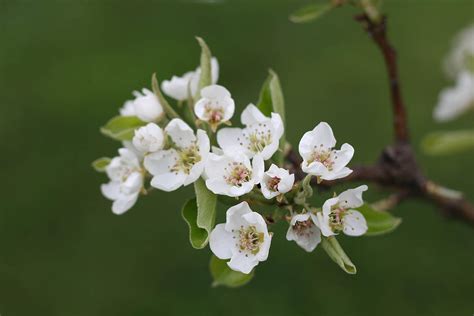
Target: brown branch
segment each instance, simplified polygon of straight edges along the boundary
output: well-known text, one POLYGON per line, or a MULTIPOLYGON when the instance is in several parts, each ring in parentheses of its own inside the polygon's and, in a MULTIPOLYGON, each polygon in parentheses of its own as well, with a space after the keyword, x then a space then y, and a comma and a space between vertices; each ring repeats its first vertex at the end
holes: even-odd
MULTIPOLYGON (((356 20, 360 22, 379 48, 384 57, 390 84, 390 90, 394 119, 395 140, 394 144, 385 147, 376 163, 372 165, 354 166, 352 174, 345 178, 331 181, 324 181, 318 184, 315 180, 312 184, 322 189, 329 189, 338 184, 350 182, 370 182, 396 192, 391 198, 394 205, 408 198, 422 198, 435 204, 443 210, 445 215, 462 220, 474 226, 474 205, 465 199, 457 192, 443 187, 426 178, 418 164, 410 141, 407 124, 407 116, 399 82, 396 54, 395 50, 387 38, 386 25, 387 19, 384 15, 380 21, 373 22, 367 15, 356 15, 356 20)), ((305 176, 301 169, 301 159, 293 150, 289 150, 286 155, 287 166, 296 176, 296 180, 302 180, 305 176)))

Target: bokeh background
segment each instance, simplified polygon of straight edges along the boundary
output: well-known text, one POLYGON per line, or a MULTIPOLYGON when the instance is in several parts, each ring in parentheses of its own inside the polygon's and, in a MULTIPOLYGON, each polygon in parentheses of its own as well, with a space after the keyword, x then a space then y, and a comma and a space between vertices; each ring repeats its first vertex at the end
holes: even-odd
MULTIPOLYGON (((122 106, 134 90, 149 85, 151 74, 156 71, 162 79, 196 68, 200 50, 193 36, 203 36, 221 63, 220 82, 231 90, 240 112, 247 103, 256 101, 269 66, 279 73, 286 97, 289 139, 295 144, 304 132, 323 120, 330 122, 340 142, 350 142, 356 149, 355 163, 372 162, 393 136, 385 70, 379 52, 352 18, 355 11, 345 7, 310 25, 294 25, 287 20, 289 13, 307 2, 294 0, 242 1, 138 1, 0 0, 0 199, 0 315, 5 316, 32 315, 58 316, 159 315, 365 315, 472 315, 474 311, 474 230, 466 224, 444 218, 435 207, 420 201, 407 202, 394 211, 405 220, 396 232, 382 237, 340 238, 343 245, 360 270, 356 276, 345 275, 321 250, 308 254, 284 238, 286 226, 277 224, 269 260, 259 266, 254 280, 242 289, 211 288, 208 270, 209 250, 193 250, 188 241, 187 227, 179 213, 184 200, 193 193, 190 188, 167 194, 159 192, 140 200, 136 207, 121 217, 111 214, 111 203, 101 196, 98 186, 107 179, 92 170, 89 163, 99 156, 113 156, 119 144, 100 135, 98 128, 122 106)), ((450 83, 441 72, 441 60, 447 52, 453 35, 474 20, 474 0, 429 1, 385 0, 385 9, 390 15, 390 34, 399 52, 403 91, 407 101, 412 135, 416 145, 428 131, 473 126, 474 114, 449 124, 435 125, 430 115, 440 89, 450 83)), ((417 150, 419 158, 429 176, 474 198, 474 152, 444 157, 429 157, 417 150)), ((380 195, 372 184, 367 198, 380 195)))

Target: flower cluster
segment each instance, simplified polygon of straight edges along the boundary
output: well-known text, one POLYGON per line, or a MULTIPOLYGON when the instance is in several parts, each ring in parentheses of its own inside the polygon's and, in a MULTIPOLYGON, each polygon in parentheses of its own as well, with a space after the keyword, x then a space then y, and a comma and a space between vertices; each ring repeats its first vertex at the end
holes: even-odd
POLYGON ((101 187, 104 196, 114 201, 112 209, 115 214, 123 214, 135 204, 140 194, 147 194, 151 188, 169 192, 199 181, 207 188, 208 194, 222 197, 223 203, 231 204, 226 213, 226 222, 209 227, 209 246, 215 256, 222 260, 229 260, 227 264, 230 269, 246 274, 250 273, 258 263, 268 258, 273 234, 268 230, 269 222, 263 206, 272 206, 286 213, 280 217, 288 222, 287 240, 293 241, 307 252, 311 252, 326 238, 342 233, 351 236, 362 236, 368 228, 365 218, 357 209, 363 205, 362 194, 368 186, 348 190, 335 197, 329 199, 319 208, 310 205, 312 190, 309 186, 313 183, 344 178, 353 172, 347 166, 354 154, 354 148, 345 142, 338 150, 333 132, 329 124, 322 122, 302 136, 298 148, 302 159, 301 170, 307 174, 305 179, 297 179, 294 174, 285 168, 284 160, 285 150, 290 147, 284 138, 284 115, 273 107, 270 112, 260 105, 248 104, 239 116, 242 127, 228 127, 235 112, 235 101, 227 88, 217 84, 219 74, 217 59, 209 57, 209 62, 188 73, 162 82, 161 89, 166 95, 176 100, 176 104, 170 105, 162 94, 157 84, 153 84, 153 91, 146 89, 134 93, 135 99, 126 102, 120 110, 120 116, 113 119, 114 124, 106 134, 123 141, 123 148, 119 149, 119 156, 108 160, 103 169, 111 181, 101 187))
POLYGON ((451 78, 455 79, 455 83, 454 87, 445 88, 441 91, 438 102, 434 110, 433 115, 436 120, 442 122, 452 120, 458 117, 469 110, 474 110, 474 24, 458 33, 453 43, 453 47, 445 62, 445 68, 447 75, 451 78))

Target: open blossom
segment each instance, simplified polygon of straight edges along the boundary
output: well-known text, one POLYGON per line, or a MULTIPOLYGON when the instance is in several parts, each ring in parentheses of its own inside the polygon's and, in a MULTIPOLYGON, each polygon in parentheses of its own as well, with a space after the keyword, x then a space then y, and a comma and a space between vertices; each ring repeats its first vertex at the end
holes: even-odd
POLYGON ((264 218, 259 214, 251 210, 247 202, 243 202, 228 209, 226 216, 226 223, 216 225, 210 235, 210 247, 212 252, 220 259, 229 259, 228 266, 233 270, 249 274, 252 270, 259 262, 267 260, 272 237, 269 233, 264 218))
POLYGON ((277 167, 276 165, 272 164, 267 172, 264 173, 261 183, 261 191, 265 198, 270 199, 282 194, 289 192, 292 188, 295 180, 294 174, 289 174, 289 171, 285 169, 277 167))
POLYGON ((250 158, 258 154, 265 160, 270 159, 277 150, 279 146, 279 141, 283 134, 284 130, 283 122, 280 115, 276 113, 272 113, 270 118, 263 115, 261 111, 253 104, 249 104, 242 113, 241 117, 241 121, 245 128, 224 128, 218 131, 217 136, 217 141, 220 147, 225 151, 243 151, 250 158))
POLYGON ((146 156, 144 162, 145 167, 153 176, 151 183, 153 187, 166 191, 172 191, 177 189, 182 186, 186 186, 195 181, 200 177, 202 173, 209 154, 210 144, 207 134, 202 130, 197 130, 196 136, 193 131, 185 122, 180 119, 174 119, 169 122, 165 129, 165 134, 169 137, 168 144, 169 148, 161 150, 146 156))
POLYGON ((456 37, 453 43, 452 49, 446 60, 445 65, 445 69, 448 75, 452 78, 456 78, 460 72, 468 70, 474 73, 474 24, 467 28, 463 29, 456 37))
POLYGON ((299 152, 303 159, 301 166, 304 172, 324 180, 332 180, 345 177, 353 171, 346 167, 354 155, 354 150, 352 146, 346 143, 342 145, 340 150, 335 150, 336 141, 331 128, 327 123, 321 122, 311 131, 305 133, 302 138, 299 144, 299 152))
POLYGON ((474 74, 466 71, 459 74, 457 80, 456 85, 453 87, 444 89, 440 94, 439 100, 433 114, 435 119, 438 121, 449 121, 459 116, 470 109, 474 109, 474 74))
POLYGON ((164 137, 162 129, 154 123, 148 123, 147 125, 135 130, 135 134, 133 138, 133 144, 135 148, 141 152, 145 153, 149 153, 158 151, 158 150, 162 149, 164 142, 164 137))
MULTIPOLYGON (((169 80, 163 80, 161 87, 163 92, 167 95, 179 101, 187 100, 189 96, 188 91, 192 93, 191 97, 195 95, 198 89, 199 82, 201 73, 201 69, 199 66, 195 71, 191 71, 187 72, 180 77, 178 76, 174 76, 169 80)), ((219 74, 219 67, 217 59, 213 57, 211 60, 211 72, 212 84, 215 84, 217 82, 219 74)))
POLYGON ((321 233, 320 229, 316 226, 317 220, 316 215, 309 213, 303 214, 297 214, 293 216, 290 222, 290 226, 287 231, 286 238, 289 241, 295 241, 297 244, 299 246, 308 252, 312 252, 321 241, 321 233))
POLYGON ((136 202, 143 186, 143 175, 139 160, 133 151, 122 147, 119 151, 119 156, 113 158, 106 168, 106 172, 110 180, 109 183, 101 185, 101 191, 105 197, 113 201, 112 210, 115 214, 119 215, 122 214, 131 208, 136 202))
POLYGON ((365 234, 368 228, 366 220, 360 212, 353 209, 363 205, 362 193, 368 189, 365 184, 354 189, 350 189, 343 192, 338 196, 327 200, 323 205, 322 212, 317 212, 318 224, 323 235, 328 237, 329 236, 335 235, 342 231, 345 234, 351 236, 359 236, 365 234))
POLYGON ((264 163, 262 158, 258 155, 254 157, 252 161, 244 154, 240 152, 226 153, 219 155, 211 153, 205 168, 205 174, 207 178, 206 183, 207 188, 216 194, 225 195, 233 197, 237 197, 245 194, 251 191, 262 179, 264 170, 264 163))
POLYGON ((230 120, 234 113, 235 109, 235 104, 229 91, 225 87, 218 85, 212 85, 206 87, 201 90, 201 99, 197 101, 194 108, 195 114, 199 119, 208 123, 215 130, 217 126, 230 120))
POLYGON ((157 120, 164 114, 162 105, 159 102, 157 98, 153 92, 145 88, 141 92, 135 91, 134 92, 135 99, 133 101, 133 106, 135 114, 138 118, 145 122, 152 122, 157 120))

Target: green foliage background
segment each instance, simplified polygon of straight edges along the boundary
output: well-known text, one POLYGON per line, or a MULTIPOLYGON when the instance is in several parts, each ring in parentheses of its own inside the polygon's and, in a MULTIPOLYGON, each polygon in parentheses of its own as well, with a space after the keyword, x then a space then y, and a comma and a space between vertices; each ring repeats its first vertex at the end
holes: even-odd
MULTIPOLYGON (((353 9, 343 8, 310 25, 294 25, 286 17, 306 1, 151 1, 86 1, 58 0, 52 1, 0 0, 0 176, 0 315, 5 316, 28 315, 66 316, 147 315, 360 315, 471 315, 474 311, 473 290, 474 282, 474 229, 460 222, 447 220, 431 205, 418 201, 410 201, 395 210, 405 220, 398 230, 388 236, 340 240, 358 268, 357 276, 345 275, 320 249, 309 255, 284 238, 286 226, 277 224, 269 260, 259 266, 252 283, 240 289, 212 288, 208 268, 210 250, 195 251, 189 244, 187 227, 179 212, 184 200, 192 194, 192 187, 169 194, 159 192, 140 200, 135 208, 121 217, 111 214, 110 203, 100 195, 99 184, 107 180, 89 166, 95 158, 114 154, 118 144, 99 135, 98 130, 131 95, 132 90, 147 86, 154 71, 163 79, 194 68, 199 63, 199 48, 193 36, 203 36, 221 63, 221 83, 232 91, 240 112, 247 103, 256 101, 269 66, 279 74, 287 102, 287 138, 294 143, 320 120, 331 122, 340 143, 347 141, 356 147, 355 163, 373 162, 380 150, 392 137, 391 120, 385 72, 379 52, 352 18, 353 9)), ((402 83, 408 105, 411 131, 416 145, 428 131, 472 126, 474 115, 437 127, 430 117, 440 89, 448 83, 439 66, 453 35, 473 20, 474 2, 469 0, 433 1, 386 0, 391 36, 399 52, 402 83)), ((473 151, 463 154, 438 158, 419 155, 425 171, 435 179, 464 192, 474 200, 473 151)), ((373 184, 368 197, 380 196, 373 184)), ((222 221, 223 209, 217 220, 222 221)))

